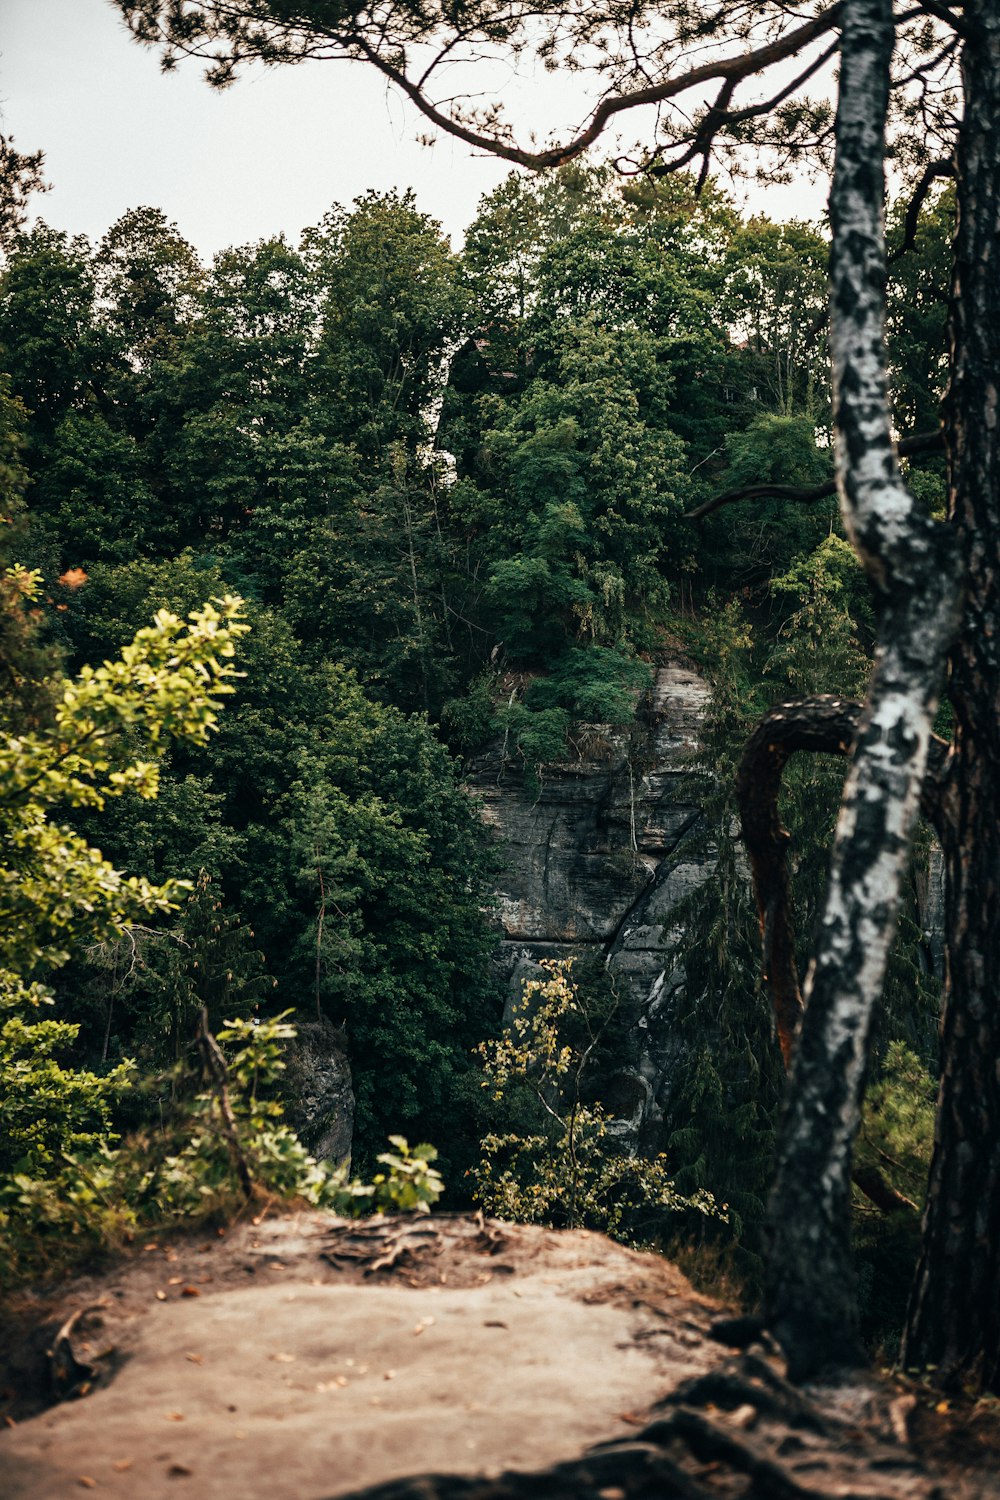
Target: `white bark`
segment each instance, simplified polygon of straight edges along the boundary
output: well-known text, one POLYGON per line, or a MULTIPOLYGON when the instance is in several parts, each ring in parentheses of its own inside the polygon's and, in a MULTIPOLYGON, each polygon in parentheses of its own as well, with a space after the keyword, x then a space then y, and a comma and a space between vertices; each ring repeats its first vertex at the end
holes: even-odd
POLYGON ((858 1352, 848 1236, 852 1144, 860 1118, 872 1011, 881 989, 925 769, 944 658, 956 625, 958 604, 957 572, 945 534, 920 512, 902 481, 891 434, 883 335, 885 266, 883 222, 885 121, 893 34, 892 0, 845 0, 836 163, 832 192, 831 319, 838 487, 845 527, 874 586, 880 605, 879 637, 873 672, 844 793, 817 947, 804 985, 805 1011, 793 1067, 770 1217, 767 1298, 768 1321, 787 1350, 793 1375, 806 1376, 826 1364, 850 1363, 858 1352))

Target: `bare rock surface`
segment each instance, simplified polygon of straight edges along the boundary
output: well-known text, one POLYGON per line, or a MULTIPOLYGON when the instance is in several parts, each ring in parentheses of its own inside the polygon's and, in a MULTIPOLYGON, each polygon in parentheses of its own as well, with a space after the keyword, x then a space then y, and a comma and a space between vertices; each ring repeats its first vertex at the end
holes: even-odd
MULTIPOLYGON (((81 1309, 58 1356, 67 1399, 0 1433, 0 1492, 6 1500, 53 1500, 87 1487, 123 1497, 191 1496, 315 1500, 425 1470, 496 1473, 510 1467, 528 1470, 571 1458, 590 1443, 641 1424, 663 1383, 710 1368, 721 1353, 705 1336, 713 1311, 666 1261, 639 1255, 585 1232, 560 1233, 466 1218, 347 1222, 314 1213, 237 1228, 225 1237, 139 1248, 114 1274, 73 1285, 44 1309, 48 1347, 58 1347, 58 1328, 81 1309)), ((19 1375, 26 1410, 39 1401, 40 1381, 19 1375)))
POLYGON ((467 783, 482 805, 484 822, 496 830, 507 859, 499 895, 505 940, 514 949, 528 945, 610 945, 633 905, 699 815, 690 791, 700 727, 711 694, 707 683, 689 667, 676 663, 658 668, 634 734, 598 725, 580 727, 574 759, 546 768, 540 782, 523 776, 503 761, 500 743, 473 763, 467 783))
POLYGON ((925 1389, 861 1374, 847 1384, 798 1390, 786 1383, 779 1354, 749 1319, 726 1319, 663 1258, 633 1253, 593 1233, 553 1231, 457 1216, 350 1221, 304 1212, 241 1226, 220 1237, 150 1241, 100 1277, 83 1278, 7 1311, 0 1333, 0 1380, 9 1424, 0 1434, 0 1494, 7 1500, 51 1500, 89 1490, 143 1500, 179 1495, 275 1500, 594 1500, 986 1500, 999 1494, 1000 1421, 989 1403, 948 1403, 925 1389))
POLYGON ((617 1135, 625 1146, 654 1153, 662 1147, 658 1134, 685 1060, 674 1015, 686 979, 677 949, 683 933, 680 911, 713 870, 714 857, 705 839, 692 855, 690 838, 702 827, 695 757, 711 691, 706 681, 688 665, 679 661, 659 666, 630 732, 597 725, 578 727, 575 759, 545 769, 540 782, 505 763, 500 742, 472 764, 467 785, 481 803, 484 821, 495 831, 505 863, 497 902, 503 931, 497 962, 508 987, 507 1019, 527 979, 538 977, 538 959, 588 956, 605 965, 622 1000, 616 1031, 622 1043, 623 1070, 614 1082, 617 1135))
POLYGON ((288 1120, 316 1159, 337 1164, 350 1161, 355 1107, 351 1070, 344 1032, 325 1019, 296 1022, 296 1036, 284 1051, 285 1071, 282 1084, 288 1120))

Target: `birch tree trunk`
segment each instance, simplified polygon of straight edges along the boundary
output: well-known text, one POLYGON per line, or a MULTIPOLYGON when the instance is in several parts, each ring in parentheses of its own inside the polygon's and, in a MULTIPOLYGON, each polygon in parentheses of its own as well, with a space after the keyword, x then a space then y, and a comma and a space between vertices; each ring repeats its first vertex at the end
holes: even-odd
POLYGON ((947 410, 951 476, 950 517, 967 572, 967 595, 961 635, 951 655, 949 693, 955 709, 956 731, 944 796, 946 944, 949 980, 942 1023, 942 1077, 922 1250, 910 1306, 902 1359, 907 1366, 936 1367, 935 1381, 945 1387, 969 1383, 1000 1392, 1000 714, 1000 433, 997 428, 1000 381, 1000 12, 994 0, 969 0, 963 15, 968 32, 963 59, 966 104, 958 152, 958 219, 952 306, 952 378, 947 410))
POLYGON ((805 1011, 795 1053, 768 1223, 765 1316, 788 1356, 791 1378, 804 1379, 824 1368, 854 1364, 860 1358, 849 1240, 852 1151, 863 1097, 872 1010, 882 985, 923 778, 943 664, 957 621, 957 571, 947 530, 931 523, 915 505, 901 479, 890 427, 884 347, 885 253, 883 226, 885 125, 894 30, 891 0, 844 0, 835 174, 831 194, 831 333, 838 488, 846 530, 874 586, 880 610, 874 667, 845 788, 816 950, 804 987, 805 1011))

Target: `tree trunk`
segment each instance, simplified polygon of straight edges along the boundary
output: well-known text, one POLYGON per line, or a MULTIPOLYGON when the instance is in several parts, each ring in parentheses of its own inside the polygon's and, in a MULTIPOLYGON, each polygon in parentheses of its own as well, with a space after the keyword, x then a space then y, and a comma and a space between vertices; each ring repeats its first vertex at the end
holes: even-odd
POLYGON ((803 1008, 796 959, 796 939, 791 879, 787 857, 789 835, 780 820, 778 802, 783 770, 792 754, 803 751, 848 754, 856 737, 862 713, 861 705, 832 695, 817 695, 778 704, 770 710, 747 741, 737 772, 736 785, 742 836, 750 860, 762 942, 762 978, 773 1005, 778 1039, 786 1072, 790 1067, 803 1008))
POLYGON ((1000 358, 1000 13, 994 0, 970 0, 963 13, 970 32, 963 58, 966 103, 958 157, 958 218, 952 310, 953 371, 947 411, 951 465, 950 515, 967 571, 967 593, 961 636, 951 655, 949 693, 957 716, 954 748, 945 787, 944 859, 948 988, 942 1022, 942 1077, 922 1250, 911 1299, 902 1358, 906 1366, 936 1366, 935 1380, 948 1387, 969 1382, 1000 1393, 1000 851, 1000 459, 998 425, 1000 358))
POLYGON ((925 767, 943 660, 954 631, 956 591, 947 530, 929 522, 902 485, 891 436, 883 339, 885 266, 883 223, 885 123, 894 28, 891 0, 844 0, 836 164, 831 195, 831 319, 838 486, 846 529, 876 590, 880 612, 878 646, 837 827, 825 906, 805 990, 805 1012, 795 1053, 768 1224, 765 1317, 787 1353, 791 1378, 807 1378, 825 1367, 852 1364, 860 1357, 849 1238, 852 1151, 862 1103, 872 1011, 882 985, 925 767))

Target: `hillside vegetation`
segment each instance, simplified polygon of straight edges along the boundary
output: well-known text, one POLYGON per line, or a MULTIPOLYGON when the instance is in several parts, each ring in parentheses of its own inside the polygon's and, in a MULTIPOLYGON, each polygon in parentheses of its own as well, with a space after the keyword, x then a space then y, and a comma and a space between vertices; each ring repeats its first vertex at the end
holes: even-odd
MULTIPOLYGON (((751 1292, 781 1066, 757 976, 756 921, 733 831, 732 772, 749 725, 789 691, 857 694, 866 679, 874 626, 866 582, 836 521, 836 502, 749 498, 690 519, 713 496, 748 485, 820 486, 831 476, 824 320, 827 244, 814 226, 743 217, 711 183, 699 197, 685 177, 624 183, 602 168, 574 166, 539 182, 512 177, 484 202, 458 253, 410 196, 368 195, 330 213, 294 247, 281 237, 223 252, 207 267, 159 211, 138 207, 93 245, 40 226, 15 238, 0 276, 1 670, 5 680, 0 806, 6 854, 0 876, 0 1209, 15 1244, 7 1274, 35 1266, 42 1220, 85 1245, 136 1224, 219 1206, 242 1147, 273 1191, 305 1191, 313 1168, 280 1121, 280 1039, 286 1011, 343 1029, 357 1096, 353 1167, 370 1178, 390 1131, 437 1145, 449 1204, 468 1203, 483 1135, 506 1129, 558 1143, 541 1101, 498 1118, 477 1049, 497 1038, 503 1005, 488 963, 497 938, 489 903, 499 860, 462 785, 463 758, 499 738, 512 774, 531 778, 576 754, 576 724, 628 725, 657 662, 684 653, 715 685, 702 758, 719 868, 689 919, 692 1069, 646 1240, 681 1236, 702 1271, 722 1256, 751 1292), (228 1024, 238 1140, 208 1141, 211 1172, 184 1153, 194 1127, 208 1038, 228 1024), (109 1165, 123 1141, 133 1164, 124 1175, 109 1165), (705 1190, 732 1211, 699 1212, 705 1190)), ((866 1148, 908 1193, 926 1155, 936 996, 912 920, 904 920, 883 1011, 866 1148)), ((949 196, 925 205, 921 238, 894 266, 889 337, 899 434, 934 425, 942 373, 949 196)), ((843 768, 819 760, 786 778, 805 952, 843 768)), ((914 1234, 859 1208, 871 1336, 891 1336, 914 1234)), ((943 505, 942 459, 912 462, 908 479, 930 512, 943 505)), ((578 1217, 548 1184, 555 1223, 578 1217)), ((426 1180, 405 1151, 399 1171, 426 1180)))

